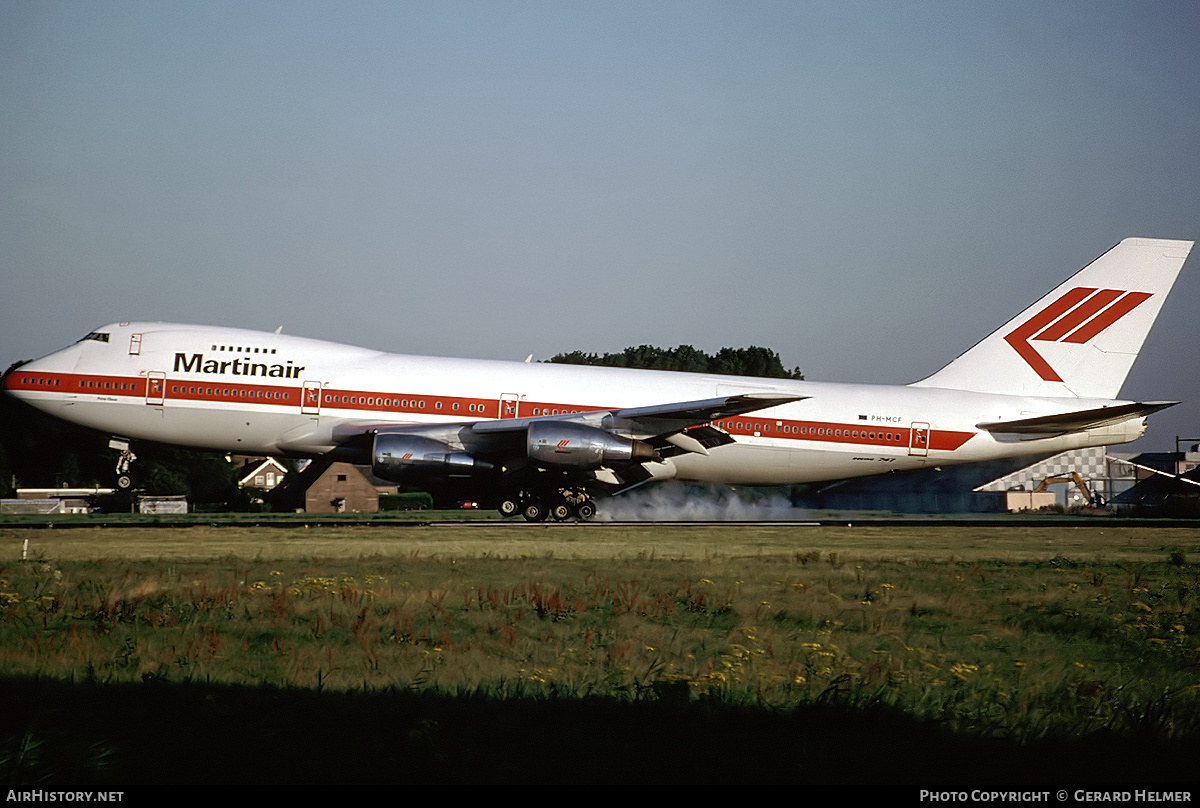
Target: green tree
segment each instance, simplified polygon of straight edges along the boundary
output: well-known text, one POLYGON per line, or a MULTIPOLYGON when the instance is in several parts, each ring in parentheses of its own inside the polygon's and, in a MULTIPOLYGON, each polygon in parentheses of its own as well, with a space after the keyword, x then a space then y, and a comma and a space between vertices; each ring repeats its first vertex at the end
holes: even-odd
MULTIPOLYGON (((111 484, 116 457, 107 447, 107 435, 56 419, 11 396, 0 394, 0 446, 7 458, 11 477, 15 476, 19 487, 91 486, 111 484)), ((10 372, 25 362, 10 366, 10 372)))
POLYGON ((0 444, 0 498, 7 498, 15 496, 15 489, 13 485, 13 473, 10 465, 8 461, 7 453, 2 444, 0 444))
POLYGON ((649 369, 802 380, 804 376, 798 367, 789 370, 784 367, 778 353, 771 349, 755 346, 744 348, 723 348, 714 356, 688 345, 681 345, 675 348, 665 349, 648 345, 630 346, 620 353, 606 353, 602 355, 578 351, 557 354, 546 361, 553 363, 649 369))

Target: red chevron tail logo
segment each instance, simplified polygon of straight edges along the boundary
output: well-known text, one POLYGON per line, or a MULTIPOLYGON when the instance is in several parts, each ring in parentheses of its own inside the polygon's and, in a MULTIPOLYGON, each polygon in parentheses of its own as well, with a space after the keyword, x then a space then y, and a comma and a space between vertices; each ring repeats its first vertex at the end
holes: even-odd
POLYGON ((1076 287, 1067 292, 1004 337, 1005 341, 1018 353, 1043 380, 1059 382, 1063 381, 1058 374, 1032 345, 1030 340, 1076 344, 1085 344, 1151 297, 1152 293, 1082 287, 1076 287))

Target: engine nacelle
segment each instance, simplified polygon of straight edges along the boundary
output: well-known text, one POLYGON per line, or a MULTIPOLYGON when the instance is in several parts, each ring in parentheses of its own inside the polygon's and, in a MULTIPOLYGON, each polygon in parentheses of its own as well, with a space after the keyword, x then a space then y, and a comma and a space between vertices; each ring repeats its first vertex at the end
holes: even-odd
POLYGON ((380 478, 397 481, 422 477, 431 477, 455 475, 467 475, 491 469, 492 465, 465 452, 455 451, 445 443, 431 438, 410 435, 382 433, 374 436, 372 472, 380 478))
POLYGON ((527 451, 529 459, 542 466, 594 470, 612 462, 631 461, 645 461, 655 459, 656 454, 651 446, 643 441, 614 435, 597 428, 569 422, 553 421, 535 421, 528 426, 527 451))

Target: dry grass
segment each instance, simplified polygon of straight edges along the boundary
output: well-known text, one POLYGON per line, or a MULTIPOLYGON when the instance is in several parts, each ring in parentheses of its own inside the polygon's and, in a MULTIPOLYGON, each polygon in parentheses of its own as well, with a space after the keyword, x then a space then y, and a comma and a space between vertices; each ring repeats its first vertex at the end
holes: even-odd
POLYGON ((27 539, 30 554, 59 559, 207 559, 228 557, 274 559, 313 557, 341 558, 410 556, 493 556, 505 558, 544 555, 584 559, 656 558, 679 559, 832 552, 863 560, 967 561, 990 559, 1030 561, 1062 555, 1074 558, 1148 562, 1162 560, 1172 547, 1195 555, 1200 552, 1200 531, 1183 528, 1141 527, 945 527, 930 523, 900 528, 863 525, 848 527, 807 526, 539 524, 512 522, 458 525, 339 527, 125 527, 54 530, 0 527, 0 561, 19 559, 27 539))
POLYGON ((429 693, 504 700, 602 697, 624 703, 719 703, 782 712, 831 703, 862 712, 884 707, 968 736, 1027 744, 1047 738, 1123 737, 1195 743, 1200 737, 1200 576, 1190 562, 1200 551, 1197 532, 1148 528, 951 528, 499 525, 483 527, 280 529, 211 528, 43 531, 6 530, 0 537, 0 674, 85 682, 209 684, 329 691, 429 693), (26 537, 33 560, 17 560, 26 537))

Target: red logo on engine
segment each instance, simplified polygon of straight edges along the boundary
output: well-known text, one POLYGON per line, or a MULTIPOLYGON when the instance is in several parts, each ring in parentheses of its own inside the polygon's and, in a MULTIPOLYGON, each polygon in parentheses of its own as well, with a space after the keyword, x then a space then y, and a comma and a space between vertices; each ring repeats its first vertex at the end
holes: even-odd
POLYGON ((1003 338, 1024 359, 1043 380, 1061 382, 1061 378, 1031 344, 1031 340, 1077 344, 1084 344, 1094 338, 1146 300, 1152 297, 1152 293, 1082 287, 1077 287, 1070 290, 1003 338))
POLYGON ((566 448, 570 441, 569 439, 565 439, 558 442, 555 450, 561 452, 566 450, 566 448))

